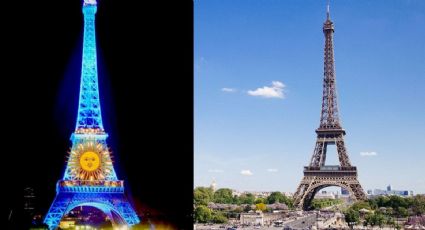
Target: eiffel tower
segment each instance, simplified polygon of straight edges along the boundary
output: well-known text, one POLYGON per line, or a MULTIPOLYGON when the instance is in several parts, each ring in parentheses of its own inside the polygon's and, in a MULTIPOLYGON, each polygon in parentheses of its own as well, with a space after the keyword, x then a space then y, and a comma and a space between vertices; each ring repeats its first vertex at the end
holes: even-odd
POLYGON ((296 208, 307 210, 311 209, 311 202, 317 192, 325 187, 334 186, 341 187, 349 191, 351 198, 355 200, 362 200, 367 198, 357 178, 357 168, 351 165, 344 141, 345 130, 341 126, 338 112, 336 82, 334 60, 333 39, 334 27, 333 22, 330 20, 329 3, 327 9, 327 18, 323 26, 323 30, 325 37, 324 60, 324 74, 323 89, 322 106, 320 122, 320 127, 316 129, 317 137, 316 143, 313 155, 309 166, 304 167, 304 176, 300 183, 294 196, 294 204, 296 208), (337 152, 340 165, 325 165, 327 149, 327 145, 336 145, 337 152))
POLYGON ((104 212, 111 221, 114 226, 130 226, 140 222, 139 218, 124 194, 124 181, 117 178, 111 158, 111 154, 106 141, 108 134, 104 131, 101 114, 98 84, 95 33, 95 16, 97 9, 97 4, 96 0, 84 0, 82 9, 84 16, 84 32, 82 66, 78 112, 75 132, 71 136, 72 146, 68 158, 67 166, 62 180, 58 181, 56 187, 56 196, 44 220, 50 229, 56 229, 58 226, 62 217, 76 207, 83 206, 89 206, 97 208, 104 212))

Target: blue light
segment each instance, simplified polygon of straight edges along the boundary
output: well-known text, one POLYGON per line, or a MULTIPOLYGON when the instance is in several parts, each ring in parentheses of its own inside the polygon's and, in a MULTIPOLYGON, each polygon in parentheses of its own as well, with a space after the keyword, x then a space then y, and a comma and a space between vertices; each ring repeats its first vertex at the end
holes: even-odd
POLYGON ((90 206, 95 207, 103 211, 112 221, 115 226, 124 225, 131 226, 140 222, 139 218, 124 194, 124 182, 117 178, 106 142, 108 135, 103 128, 99 94, 96 51, 95 32, 95 16, 97 9, 97 4, 96 0, 84 0, 83 8, 84 20, 84 32, 82 66, 78 112, 75 132, 71 136, 72 146, 70 155, 64 175, 62 180, 58 180, 56 188, 56 196, 44 220, 51 230, 57 228, 63 216, 78 206, 90 206), (84 177, 80 176, 79 172, 88 172, 82 171, 79 161, 79 155, 89 151, 99 155, 100 166, 99 170, 89 171, 96 178, 82 179, 87 177, 87 173, 84 177))
POLYGON ((103 130, 99 95, 98 80, 97 66, 95 32, 95 14, 97 10, 97 5, 83 5, 84 23, 84 31, 83 50, 82 67, 80 89, 79 105, 76 126, 76 130, 81 129, 90 128, 103 130))
POLYGON ((63 215, 69 212, 76 207, 81 206, 89 206, 97 208, 101 210, 117 225, 127 225, 131 226, 140 222, 140 221, 123 193, 106 193, 102 194, 96 193, 70 193, 65 192, 61 193, 58 193, 44 221, 49 227, 49 229, 55 229, 58 225, 63 215), (114 212, 116 215, 112 215, 114 212), (115 218, 117 216, 120 218, 115 218))

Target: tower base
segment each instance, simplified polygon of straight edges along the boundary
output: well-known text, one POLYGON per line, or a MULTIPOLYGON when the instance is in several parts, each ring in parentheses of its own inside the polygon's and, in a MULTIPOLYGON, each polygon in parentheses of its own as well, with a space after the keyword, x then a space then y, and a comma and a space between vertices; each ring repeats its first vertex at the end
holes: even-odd
POLYGON ((129 202, 125 196, 123 187, 88 186, 84 186, 64 187, 60 185, 65 181, 59 181, 57 189, 57 194, 43 222, 48 225, 50 230, 56 229, 64 215, 68 213, 77 206, 88 206, 98 208, 106 214, 114 226, 126 225, 131 226, 140 222, 139 218, 129 202))
POLYGON ((294 206, 299 209, 308 210, 312 209, 311 204, 315 194, 320 190, 326 187, 332 186, 336 186, 341 187, 345 189, 349 192, 350 196, 353 200, 365 200, 366 196, 357 178, 357 172, 356 167, 324 166, 320 167, 305 167, 304 172, 304 176, 294 195, 294 206))

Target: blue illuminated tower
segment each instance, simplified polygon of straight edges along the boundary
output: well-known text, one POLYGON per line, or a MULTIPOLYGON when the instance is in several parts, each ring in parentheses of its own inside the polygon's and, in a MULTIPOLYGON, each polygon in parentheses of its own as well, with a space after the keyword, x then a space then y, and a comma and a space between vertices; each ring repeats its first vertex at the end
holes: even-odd
POLYGON ((76 127, 75 132, 71 135, 72 147, 69 154, 67 165, 63 178, 57 182, 56 189, 57 194, 44 220, 50 229, 56 229, 63 216, 76 207, 81 206, 90 206, 95 207, 103 211, 109 218, 115 226, 122 225, 130 226, 140 222, 139 218, 124 194, 124 181, 117 178, 111 159, 111 155, 106 142, 108 136, 103 127, 99 95, 96 53, 95 30, 95 16, 97 9, 97 4, 96 0, 84 0, 83 6, 84 22, 84 33, 82 67, 80 89, 79 103, 76 127))

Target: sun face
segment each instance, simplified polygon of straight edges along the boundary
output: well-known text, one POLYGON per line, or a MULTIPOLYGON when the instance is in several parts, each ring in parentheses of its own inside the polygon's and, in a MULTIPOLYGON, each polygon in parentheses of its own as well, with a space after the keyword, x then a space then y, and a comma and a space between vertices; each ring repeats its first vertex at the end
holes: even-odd
POLYGON ((71 150, 69 159, 68 163, 69 171, 70 176, 74 179, 78 180, 82 180, 95 181, 102 180, 108 177, 112 172, 112 163, 109 152, 107 147, 100 143, 93 141, 89 141, 80 144, 72 149, 71 150))
POLYGON ((83 169, 89 172, 93 171, 99 168, 100 163, 100 159, 97 153, 89 151, 84 153, 80 156, 80 164, 83 169))

